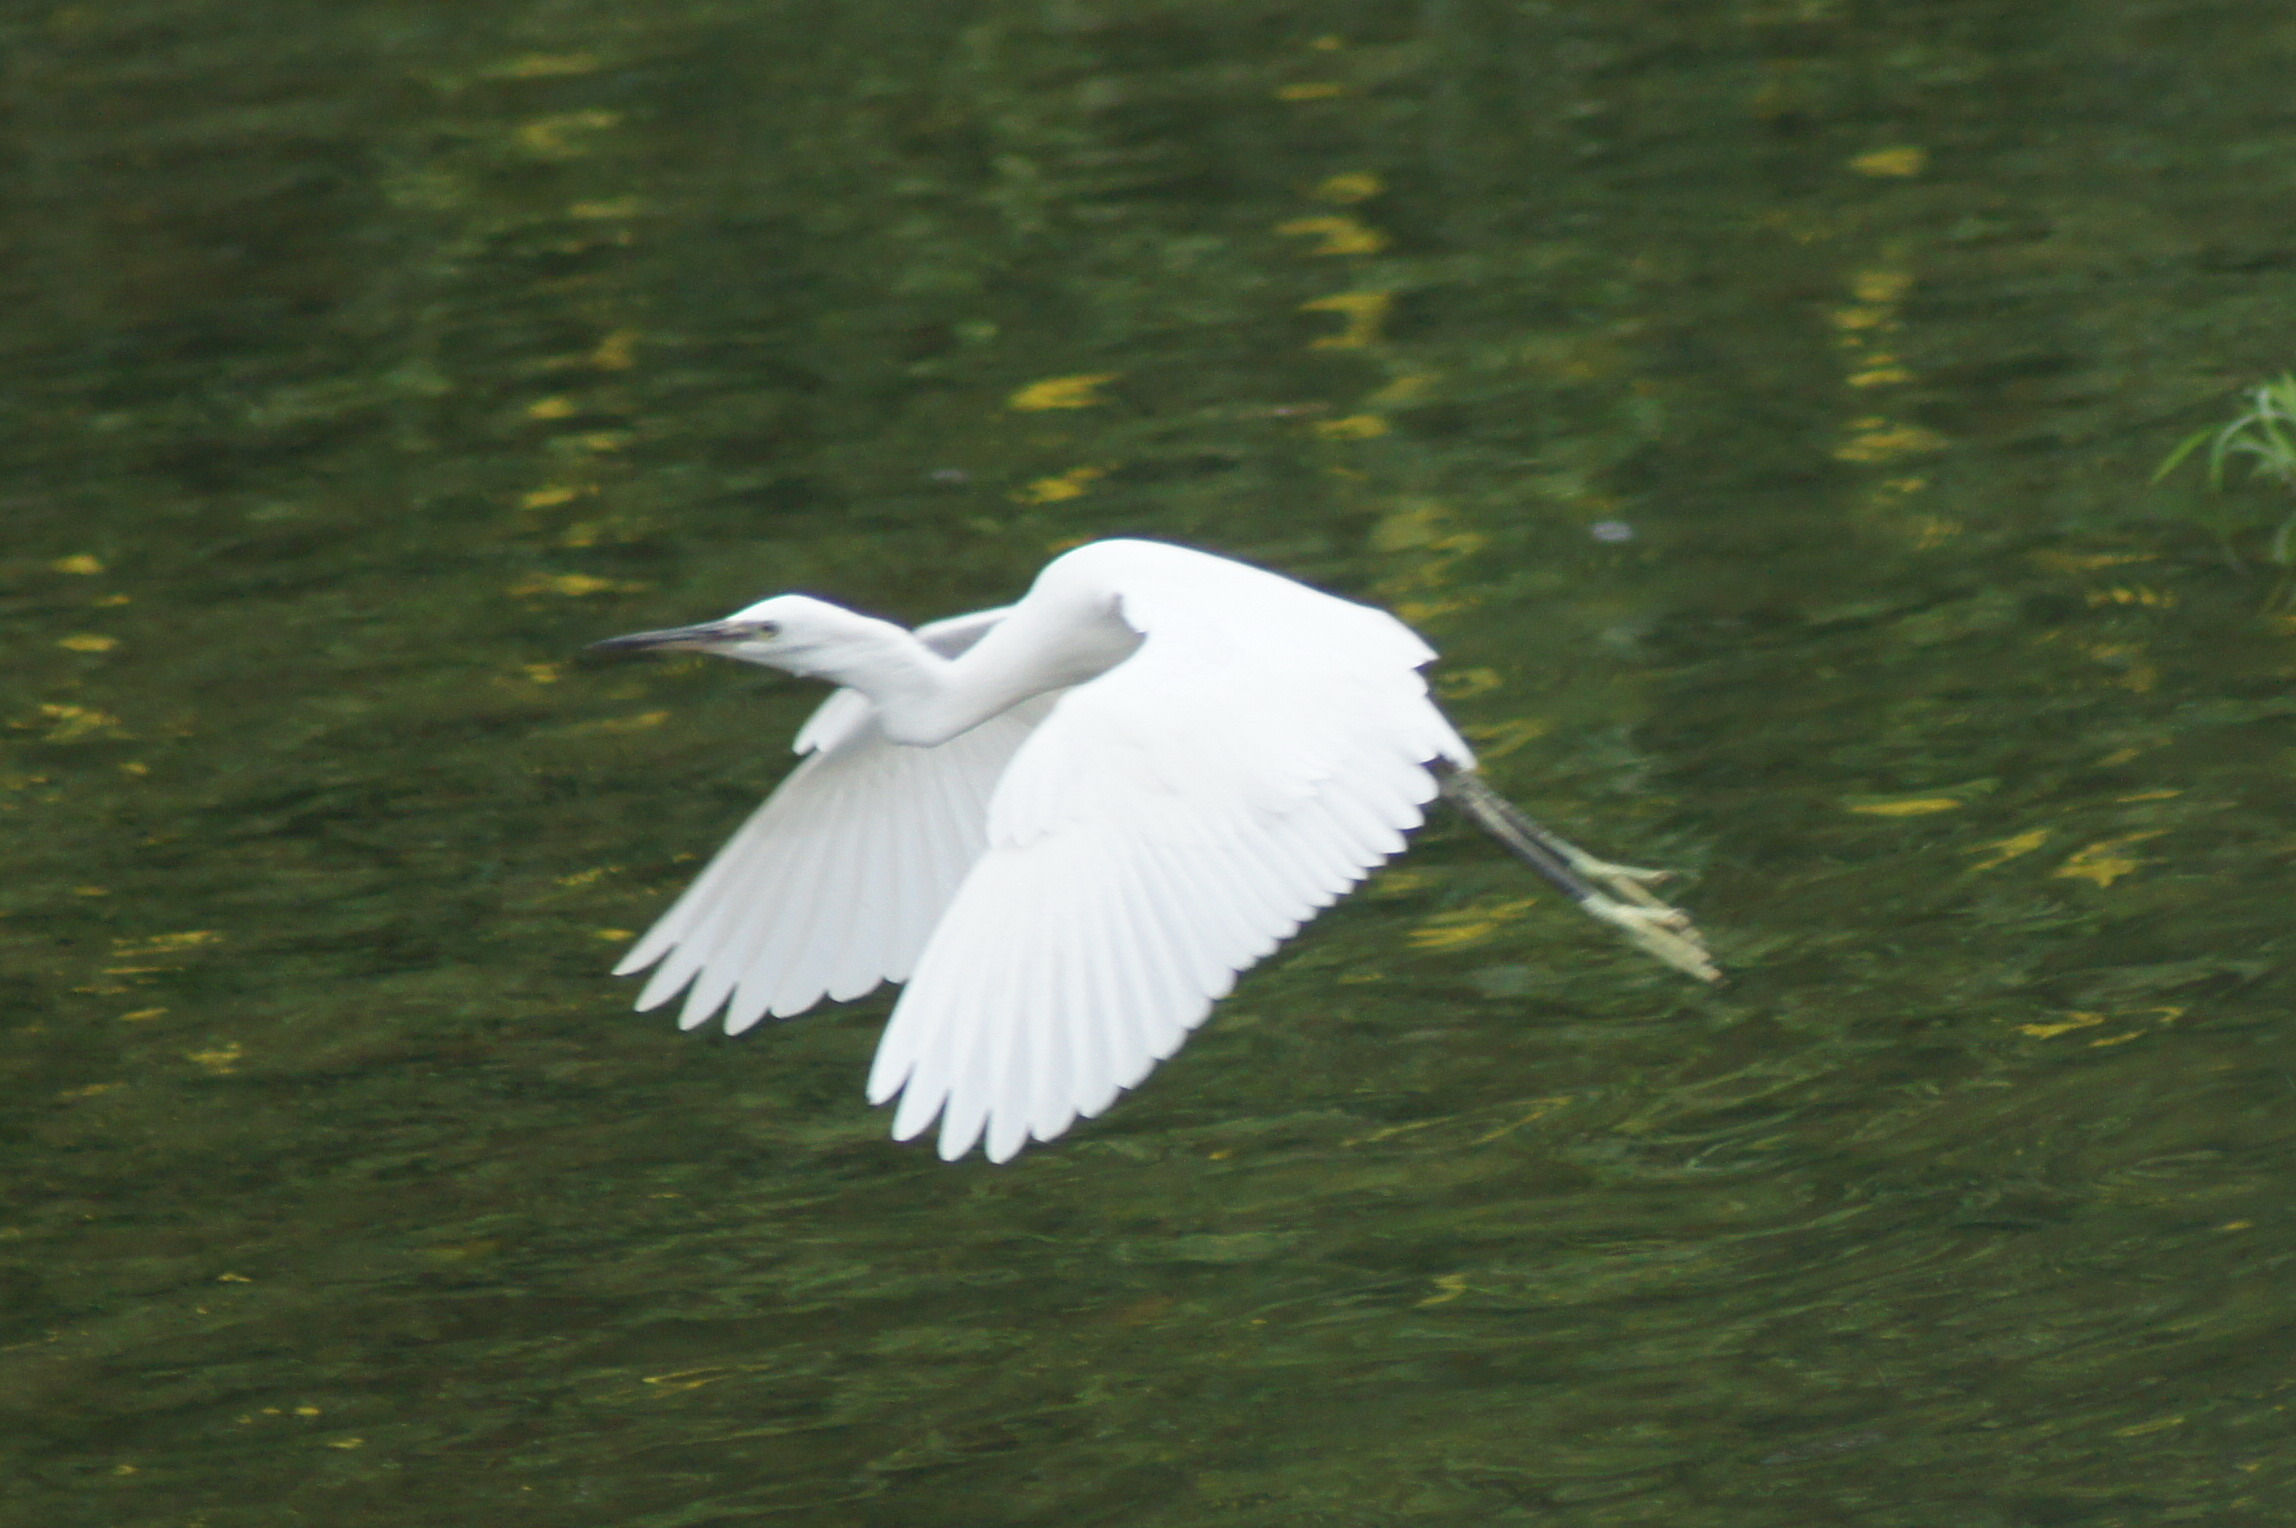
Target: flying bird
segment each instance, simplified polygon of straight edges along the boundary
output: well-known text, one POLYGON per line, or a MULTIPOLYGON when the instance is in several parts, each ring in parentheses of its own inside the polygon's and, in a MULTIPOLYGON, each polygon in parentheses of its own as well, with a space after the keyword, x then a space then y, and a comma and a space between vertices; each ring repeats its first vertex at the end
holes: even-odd
POLYGON ((1100 1113, 1176 1050, 1241 974, 1395 853, 1439 791, 1585 909, 1673 966, 1709 982, 1719 975, 1689 919, 1647 890, 1657 873, 1601 862, 1532 822, 1481 780, 1471 750, 1431 700, 1421 669, 1437 654, 1393 615, 1201 550, 1128 538, 1084 544, 1053 559, 1018 603, 909 629, 804 595, 777 594, 712 623, 608 638, 596 650, 698 650, 838 685, 794 739, 800 763, 614 970, 651 973, 635 1004, 648 1011, 684 993, 680 1028, 697 1028, 722 1011, 729 1034, 903 981, 867 1083, 873 1104, 900 1097, 891 1134, 907 1141, 940 1120, 939 1155, 955 1161, 980 1143, 994 1163, 1100 1113))

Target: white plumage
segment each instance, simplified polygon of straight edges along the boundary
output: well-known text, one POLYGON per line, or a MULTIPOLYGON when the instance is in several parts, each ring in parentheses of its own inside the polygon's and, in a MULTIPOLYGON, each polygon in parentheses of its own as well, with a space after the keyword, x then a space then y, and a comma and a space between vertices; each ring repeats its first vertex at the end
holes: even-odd
POLYGON ((1392 616, 1225 558, 1154 542, 1089 543, 1053 560, 1019 604, 907 631, 804 596, 775 596, 716 623, 614 639, 601 647, 691 647, 840 684, 795 740, 805 758, 615 970, 654 969, 637 1002, 645 1010, 687 993, 679 1024, 692 1029, 722 1010, 729 1033, 905 980, 868 1079, 873 1103, 899 1098, 892 1134, 909 1140, 940 1120, 939 1154, 954 1161, 980 1142, 997 1163, 1102 1111, 1174 1052, 1245 970, 1401 847, 1439 787, 1434 768, 1471 771, 1472 753, 1431 701, 1420 669, 1435 653, 1392 616))

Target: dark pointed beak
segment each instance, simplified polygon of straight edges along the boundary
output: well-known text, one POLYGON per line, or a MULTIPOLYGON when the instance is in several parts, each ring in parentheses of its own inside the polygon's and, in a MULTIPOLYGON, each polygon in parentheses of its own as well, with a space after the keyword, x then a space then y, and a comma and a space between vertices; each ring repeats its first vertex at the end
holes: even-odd
POLYGON ((656 650, 708 650, 738 637, 741 633, 725 622, 711 622, 697 625, 640 632, 608 638, 589 644, 586 651, 599 654, 623 653, 656 650))

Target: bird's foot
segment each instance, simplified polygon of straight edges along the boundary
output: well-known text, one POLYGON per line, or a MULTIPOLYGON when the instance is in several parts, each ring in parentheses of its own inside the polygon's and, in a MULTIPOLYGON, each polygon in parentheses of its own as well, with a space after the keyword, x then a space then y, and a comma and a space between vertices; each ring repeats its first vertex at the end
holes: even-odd
POLYGON ((1492 789, 1473 769, 1447 768, 1439 771, 1443 792, 1466 814, 1537 872, 1551 881, 1591 915, 1612 925, 1649 954, 1704 981, 1717 981, 1720 975, 1689 916, 1657 896, 1649 886, 1668 878, 1669 872, 1613 863, 1584 851, 1534 821, 1492 789))
POLYGON ((1636 867, 1600 860, 1587 855, 1573 866, 1591 879, 1609 882, 1623 882, 1644 885, 1659 884, 1674 878, 1676 872, 1668 869, 1636 867))
POLYGON ((1680 931, 1692 928, 1690 917, 1653 893, 1649 886, 1672 878, 1674 872, 1618 864, 1602 860, 1576 850, 1568 863, 1587 882, 1607 889, 1614 901, 1631 905, 1665 927, 1680 931))
POLYGON ((1629 940, 1658 959, 1703 981, 1719 981, 1720 973, 1688 915, 1653 898, 1650 905, 1626 902, 1598 894, 1580 902, 1584 911, 1620 930, 1629 940))

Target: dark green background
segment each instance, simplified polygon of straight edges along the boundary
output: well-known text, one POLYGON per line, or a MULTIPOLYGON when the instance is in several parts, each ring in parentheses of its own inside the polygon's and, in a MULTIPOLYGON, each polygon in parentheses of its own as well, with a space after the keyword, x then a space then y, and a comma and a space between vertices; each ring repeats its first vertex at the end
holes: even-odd
POLYGON ((64 1525, 1485 1525, 2269 1525, 2292 1513, 2287 884, 2296 646, 2261 560, 2268 496, 2146 481, 2165 449, 2296 356, 2296 18, 2219 0, 708 3, 122 0, 0 15, 0 633, 6 641, 0 901, 0 1519, 64 1525), (798 587, 913 620, 1007 600, 1059 544, 1120 531, 1180 538, 1406 609, 1445 651, 1444 686, 1504 788, 1592 847, 1674 867, 1735 980, 1711 995, 1602 936, 1453 823, 1250 978, 1189 1048, 1107 1116, 1001 1170, 892 1144, 860 1093, 881 1000, 725 1041, 634 1016, 604 969, 779 772, 809 694, 719 665, 580 666, 581 643, 798 587), (1105 373, 1094 408, 1014 410, 1029 383, 1105 373), (1385 247, 1329 256, 1298 221, 1339 216, 1385 247), (1312 302, 1387 293, 1362 345, 1312 302))

